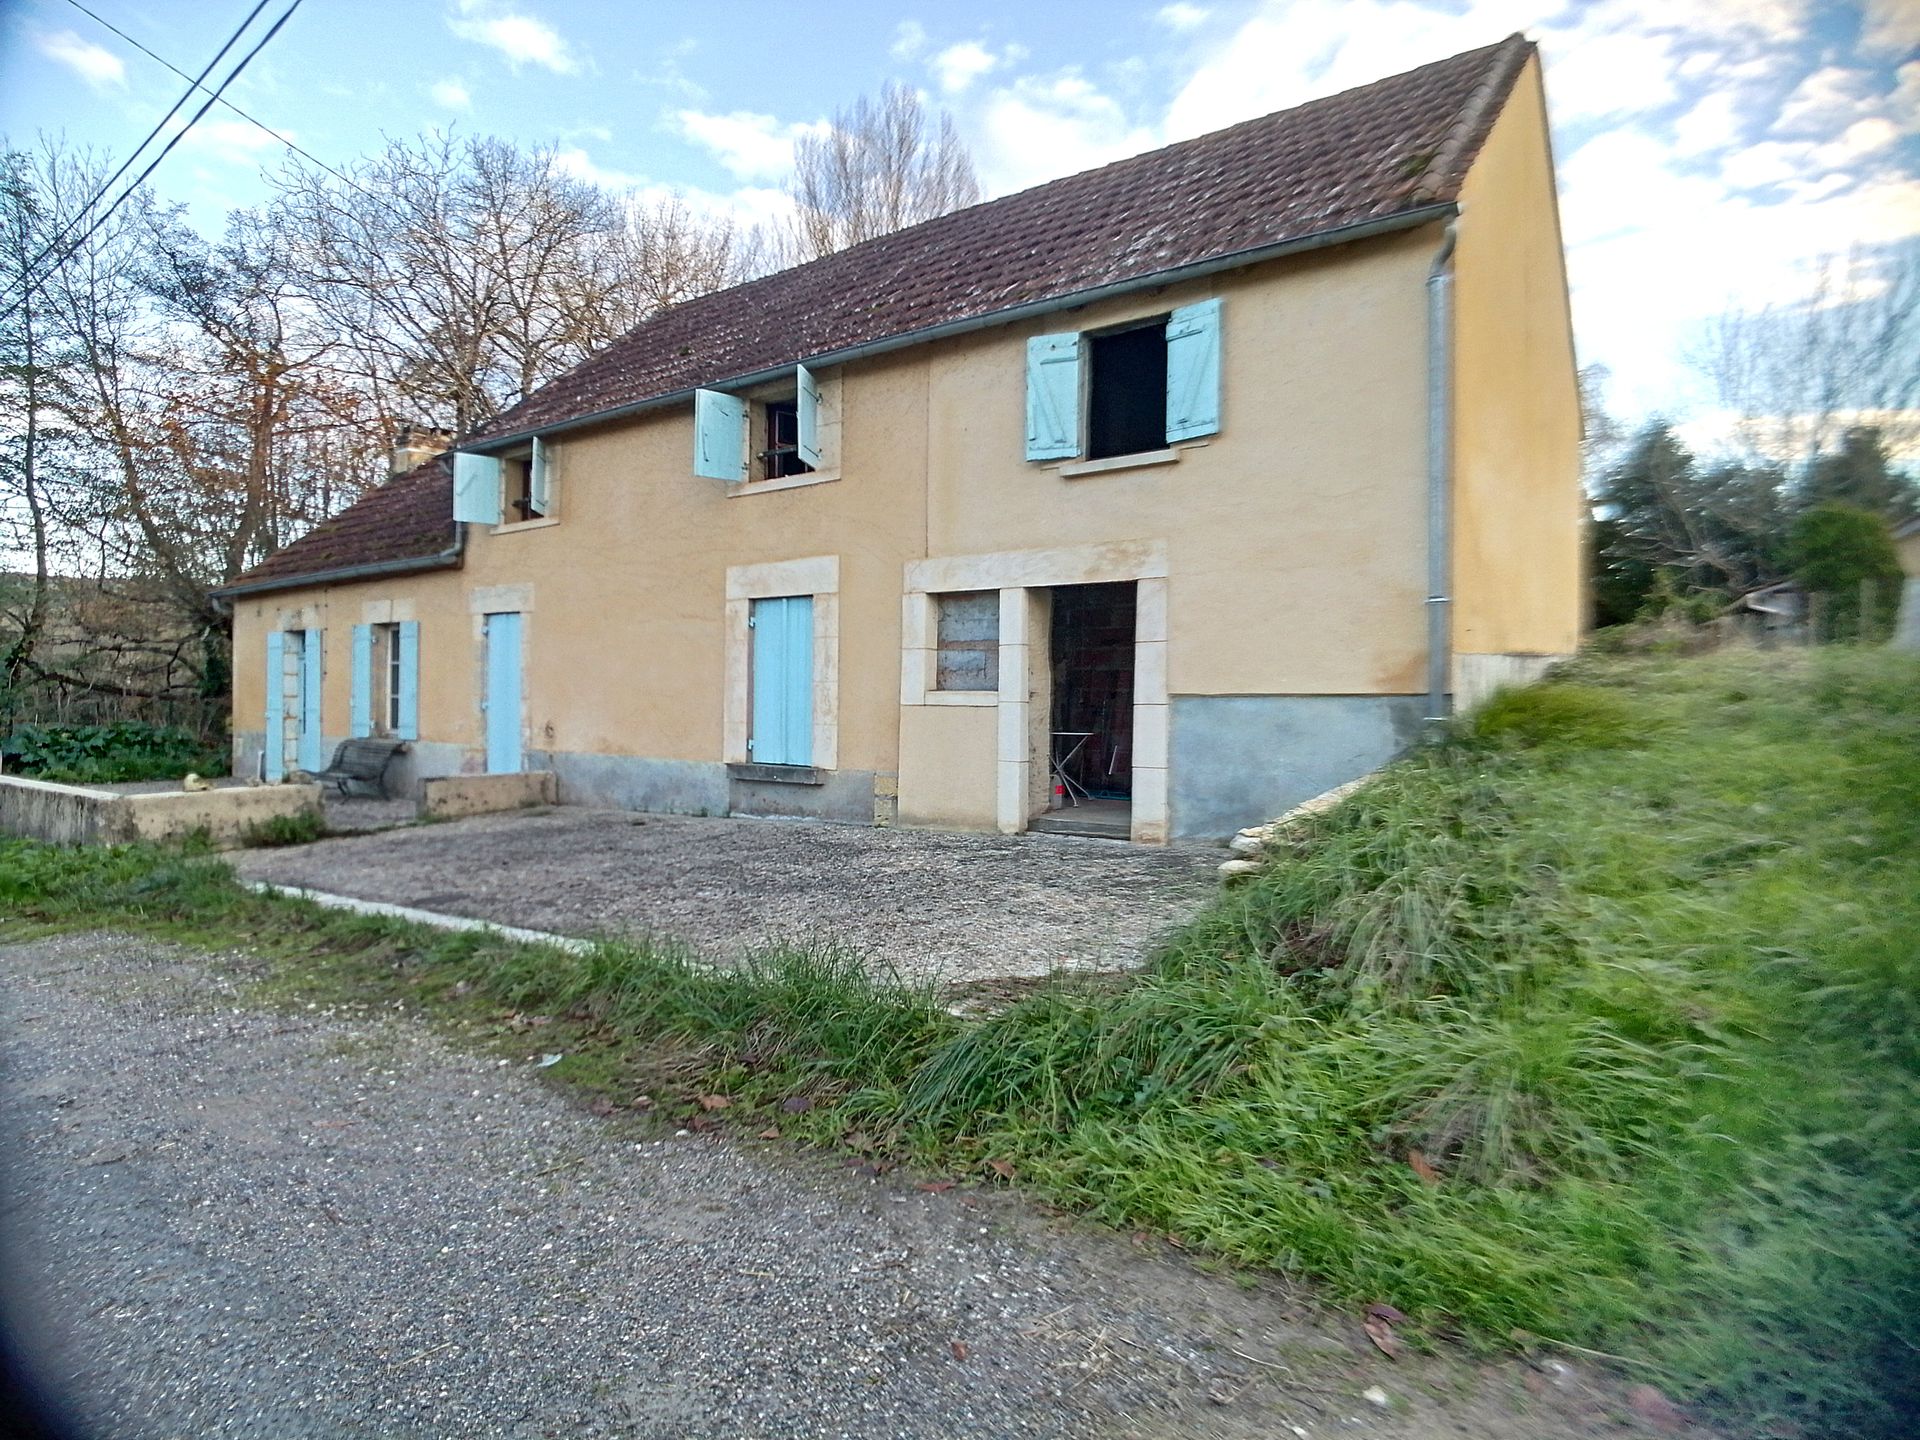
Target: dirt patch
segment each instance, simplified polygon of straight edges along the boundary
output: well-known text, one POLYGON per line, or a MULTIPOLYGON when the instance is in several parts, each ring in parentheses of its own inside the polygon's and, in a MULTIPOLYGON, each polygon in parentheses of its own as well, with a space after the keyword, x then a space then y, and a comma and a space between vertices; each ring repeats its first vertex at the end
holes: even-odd
POLYGON ((1069 837, 968 835, 765 820, 706 819, 558 808, 419 827, 240 857, 237 868, 251 878, 573 935, 669 938, 723 962, 757 946, 789 939, 841 943, 908 977, 948 982, 1044 974, 1056 968, 1115 969, 1139 964, 1160 937, 1195 913, 1215 891, 1216 849, 1145 847, 1069 837))

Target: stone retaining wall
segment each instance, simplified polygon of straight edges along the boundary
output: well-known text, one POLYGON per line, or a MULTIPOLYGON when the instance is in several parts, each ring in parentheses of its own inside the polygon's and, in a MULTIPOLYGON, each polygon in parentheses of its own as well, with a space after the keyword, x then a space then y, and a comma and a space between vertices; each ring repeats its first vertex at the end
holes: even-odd
POLYGON ((554 804, 558 801, 557 779, 552 771, 430 777, 421 781, 420 817, 424 819, 449 819, 554 804))
POLYGON ((217 845, 231 846, 243 843, 251 827, 276 818, 321 813, 321 796, 318 784, 217 788, 204 791, 121 794, 12 776, 0 776, 0 832, 54 844, 113 844, 180 839, 202 831, 217 845))

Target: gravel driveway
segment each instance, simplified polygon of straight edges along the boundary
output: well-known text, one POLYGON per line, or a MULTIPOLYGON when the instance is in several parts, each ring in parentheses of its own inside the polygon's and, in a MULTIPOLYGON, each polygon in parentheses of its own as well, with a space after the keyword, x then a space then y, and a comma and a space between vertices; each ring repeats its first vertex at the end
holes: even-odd
POLYGON ((202 958, 144 941, 97 935, 1 944, 0 1141, 5 1147, 7 1272, 20 1326, 92 1435, 122 1437, 690 1437, 1347 1436, 1620 1436, 1580 1381, 1531 1401, 1515 1372, 1412 1357, 1393 1366, 1368 1352, 1350 1318, 1318 1316, 1271 1287, 1250 1294, 1118 1237, 1074 1231, 1002 1194, 923 1191, 893 1176, 874 1179, 782 1150, 593 1118, 541 1083, 527 1066, 456 1053, 407 1017, 267 1012, 247 998, 244 955, 202 958), (1392 1410, 1361 1398, 1379 1385, 1392 1410))
POLYGON ((235 867, 247 877, 572 935, 658 935, 681 939, 718 960, 778 938, 824 937, 847 943, 905 974, 948 981, 1041 975, 1056 967, 1119 969, 1139 962, 1156 938, 1198 910, 1217 889, 1218 849, 1138 846, 1062 836, 960 834, 784 821, 655 816, 562 807, 338 838, 283 850, 243 852, 235 867))

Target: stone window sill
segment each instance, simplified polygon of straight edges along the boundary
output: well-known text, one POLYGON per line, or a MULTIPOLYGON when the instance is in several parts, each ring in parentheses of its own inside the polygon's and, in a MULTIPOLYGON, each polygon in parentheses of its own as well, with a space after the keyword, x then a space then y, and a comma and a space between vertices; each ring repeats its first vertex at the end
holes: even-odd
POLYGON ((728 498, 736 498, 834 482, 842 478, 839 470, 820 471, 768 480, 755 480, 732 482, 727 485, 726 492, 728 498))
POLYGON ((820 786, 825 784, 830 772, 822 767, 747 762, 728 764, 727 769, 730 780, 750 782, 820 786))
POLYGON ((982 707, 998 705, 1000 697, 997 690, 959 691, 930 690, 924 694, 923 703, 938 706, 964 706, 982 707))
POLYGON ((501 524, 493 527, 490 533, 497 536, 551 527, 559 524, 559 516, 544 516, 538 518, 501 524))

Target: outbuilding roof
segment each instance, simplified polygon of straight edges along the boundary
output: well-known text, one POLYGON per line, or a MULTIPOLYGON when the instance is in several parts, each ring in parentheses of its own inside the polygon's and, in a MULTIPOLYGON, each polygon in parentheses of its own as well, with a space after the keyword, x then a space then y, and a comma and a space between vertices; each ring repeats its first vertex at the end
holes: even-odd
MULTIPOLYGON (((509 408, 461 443, 476 446, 596 420, 796 364, 920 338, 1037 307, 1078 303, 1093 292, 1320 237, 1365 233, 1402 216, 1410 223, 1452 202, 1534 46, 1518 33, 1500 42, 1351 90, 954 212, 804 264, 673 306, 509 408)), ((423 558, 448 548, 451 480, 442 468, 429 482, 415 472, 381 487, 244 576, 234 590, 309 574, 316 580, 354 563, 376 563, 410 546, 423 558)))

